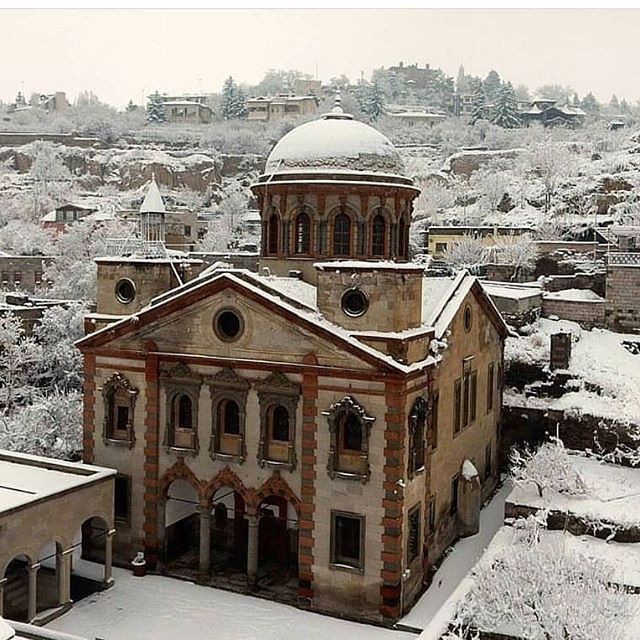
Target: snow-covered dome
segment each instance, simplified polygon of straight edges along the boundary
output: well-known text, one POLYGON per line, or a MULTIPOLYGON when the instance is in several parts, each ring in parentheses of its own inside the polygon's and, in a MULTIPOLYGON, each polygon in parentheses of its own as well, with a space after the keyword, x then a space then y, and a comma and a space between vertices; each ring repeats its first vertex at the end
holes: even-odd
POLYGON ((276 144, 267 160, 264 177, 275 174, 304 173, 360 173, 390 175, 395 176, 404 174, 404 167, 401 157, 389 139, 372 127, 356 120, 338 106, 319 119, 300 125, 287 134, 276 144))

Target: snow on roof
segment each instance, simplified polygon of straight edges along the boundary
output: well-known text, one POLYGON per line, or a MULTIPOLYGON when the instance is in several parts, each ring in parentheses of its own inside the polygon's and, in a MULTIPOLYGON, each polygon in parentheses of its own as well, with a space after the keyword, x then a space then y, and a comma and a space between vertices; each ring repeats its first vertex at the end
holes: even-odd
POLYGON ((444 114, 440 114, 430 113, 418 111, 407 111, 405 112, 389 114, 391 117, 398 118, 415 118, 428 120, 431 119, 442 120, 447 118, 444 114))
POLYGON ((515 486, 508 497, 507 502, 518 505, 523 505, 541 509, 548 508, 595 520, 605 520, 612 523, 618 523, 624 526, 640 526, 640 469, 605 463, 593 458, 570 453, 571 466, 579 475, 587 487, 587 493, 583 495, 575 495, 558 492, 548 488, 540 498, 537 488, 531 483, 515 486))
POLYGON ((0 450, 0 514, 5 511, 26 505, 41 498, 53 496, 60 492, 79 487, 116 474, 115 470, 76 463, 64 462, 48 458, 0 450))
POLYGON ((315 310, 317 307, 316 298, 317 290, 315 286, 298 278, 274 276, 266 276, 265 279, 269 285, 276 289, 284 295, 295 300, 301 304, 315 310))
POLYGON ((544 292, 542 296, 546 299, 567 301, 574 302, 604 302, 605 300, 593 291, 589 289, 568 289, 554 292, 544 292))
POLYGON ((466 480, 471 480, 479 476, 478 472, 475 466, 468 458, 463 461, 461 473, 462 477, 466 480))
POLYGON ((535 283, 510 283, 487 281, 482 280, 481 283, 483 287, 491 297, 504 298, 518 300, 540 296, 542 292, 541 286, 535 283))
POLYGON ((15 637, 15 632, 13 628, 9 626, 6 622, 0 618, 0 640, 10 640, 15 637))
POLYGON ((379 271, 392 270, 411 271, 420 272, 424 271, 424 265, 420 265, 412 263, 389 261, 381 261, 334 260, 314 263, 314 267, 320 271, 327 270, 352 269, 355 270, 374 270, 379 271))
POLYGON ((302 124, 285 135, 274 147, 267 160, 265 174, 274 174, 289 173, 294 169, 305 168, 343 170, 359 164, 361 172, 403 174, 404 166, 400 155, 388 138, 372 127, 356 120, 352 116, 342 113, 340 108, 340 112, 331 112, 316 120, 302 124))
POLYGON ((163 101, 163 106, 193 106, 207 109, 211 108, 209 106, 195 101, 187 100, 175 100, 171 101, 163 101))
POLYGON ((167 213, 157 184, 154 177, 149 184, 148 189, 143 202, 140 208, 140 213, 167 213))

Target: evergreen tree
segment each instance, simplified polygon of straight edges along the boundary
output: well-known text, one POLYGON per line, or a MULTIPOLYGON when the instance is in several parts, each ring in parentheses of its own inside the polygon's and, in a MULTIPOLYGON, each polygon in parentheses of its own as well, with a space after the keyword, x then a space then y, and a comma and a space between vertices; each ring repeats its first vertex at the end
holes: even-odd
POLYGON ((600 109, 600 105, 591 91, 581 100, 581 107, 587 112, 593 114, 599 113, 600 109))
POLYGON ((126 110, 127 112, 131 112, 136 111, 138 107, 137 106, 133 101, 131 98, 129 102, 127 105, 126 110))
POLYGON ((481 82, 477 82, 473 92, 472 106, 472 110, 470 122, 473 126, 479 120, 487 119, 487 115, 486 98, 483 83, 481 82))
POLYGON ((148 97, 147 116, 147 121, 150 123, 159 123, 166 122, 166 117, 161 96, 157 90, 148 97))
POLYGON ((18 91, 15 101, 15 106, 18 107, 22 107, 26 106, 26 101, 21 91, 18 91))
POLYGON ((492 120, 493 123, 504 128, 516 128, 520 126, 520 117, 518 111, 514 88, 510 82, 502 84, 496 105, 495 114, 492 120))
POLYGON ((573 96, 571 104, 574 107, 580 107, 580 100, 577 93, 574 93, 573 96))
POLYGON ((625 114, 629 114, 630 112, 630 107, 627 101, 623 98, 620 102, 620 112, 625 114))
POLYGON ((384 94, 379 83, 375 79, 373 84, 363 84, 359 86, 356 96, 361 113, 370 121, 375 121, 384 111, 384 94))
POLYGON ((466 93, 469 87, 468 84, 468 79, 465 73, 464 65, 460 65, 458 70, 456 82, 456 91, 459 93, 466 93))
POLYGON ((222 113, 225 120, 243 118, 246 114, 245 99, 244 92, 240 89, 230 75, 225 81, 222 92, 222 113))
POLYGON ((617 111, 620 109, 620 104, 616 95, 614 93, 609 103, 610 110, 611 109, 617 111))
POLYGON ((495 70, 491 70, 488 74, 483 83, 484 92, 487 101, 493 103, 497 102, 500 94, 501 86, 501 80, 499 74, 495 70))

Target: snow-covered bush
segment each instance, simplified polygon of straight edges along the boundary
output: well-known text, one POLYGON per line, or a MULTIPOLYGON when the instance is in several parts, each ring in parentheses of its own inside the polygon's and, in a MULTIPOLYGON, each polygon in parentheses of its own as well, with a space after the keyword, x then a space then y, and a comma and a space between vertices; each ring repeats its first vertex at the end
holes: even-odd
POLYGON ((541 498, 544 491, 552 490, 557 492, 578 495, 586 493, 586 487, 579 474, 572 466, 570 457, 562 442, 559 438, 551 438, 550 442, 544 442, 536 452, 528 447, 521 451, 515 448, 510 452, 511 476, 515 483, 523 485, 532 484, 536 487, 541 498))
POLYGON ((540 523, 531 521, 523 524, 521 531, 531 534, 517 536, 512 545, 480 562, 474 571, 473 586, 465 599, 459 604, 455 620, 448 634, 443 637, 449 640, 469 640, 476 637, 477 630, 494 631, 532 640, 629 640, 628 627, 638 610, 635 599, 613 584, 613 570, 606 562, 566 550, 558 538, 540 540, 536 534, 540 527, 540 523))
POLYGON ((448 264, 455 269, 465 268, 470 269, 481 264, 485 248, 482 240, 468 236, 464 236, 458 241, 451 244, 446 253, 445 259, 448 264))

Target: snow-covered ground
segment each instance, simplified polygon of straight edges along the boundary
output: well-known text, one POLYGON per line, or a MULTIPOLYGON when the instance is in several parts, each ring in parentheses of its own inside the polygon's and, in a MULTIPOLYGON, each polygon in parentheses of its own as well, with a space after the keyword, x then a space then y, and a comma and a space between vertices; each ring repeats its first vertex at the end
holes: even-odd
POLYGON ((502 525, 504 520, 504 503, 512 487, 508 479, 487 506, 482 510, 480 520, 480 530, 478 534, 458 541, 451 552, 444 561, 434 576, 432 584, 410 611, 400 622, 405 625, 421 629, 425 629, 443 605, 456 589, 466 575, 480 558, 496 533, 502 525))
POLYGON ((75 604, 71 610, 48 625, 47 628, 103 640, 174 640, 181 638, 188 640, 300 640, 342 640, 408 640, 416 637, 411 633, 391 630, 337 619, 297 609, 291 606, 160 576, 133 577, 128 570, 114 568, 115 585, 109 590, 95 594, 75 604))

